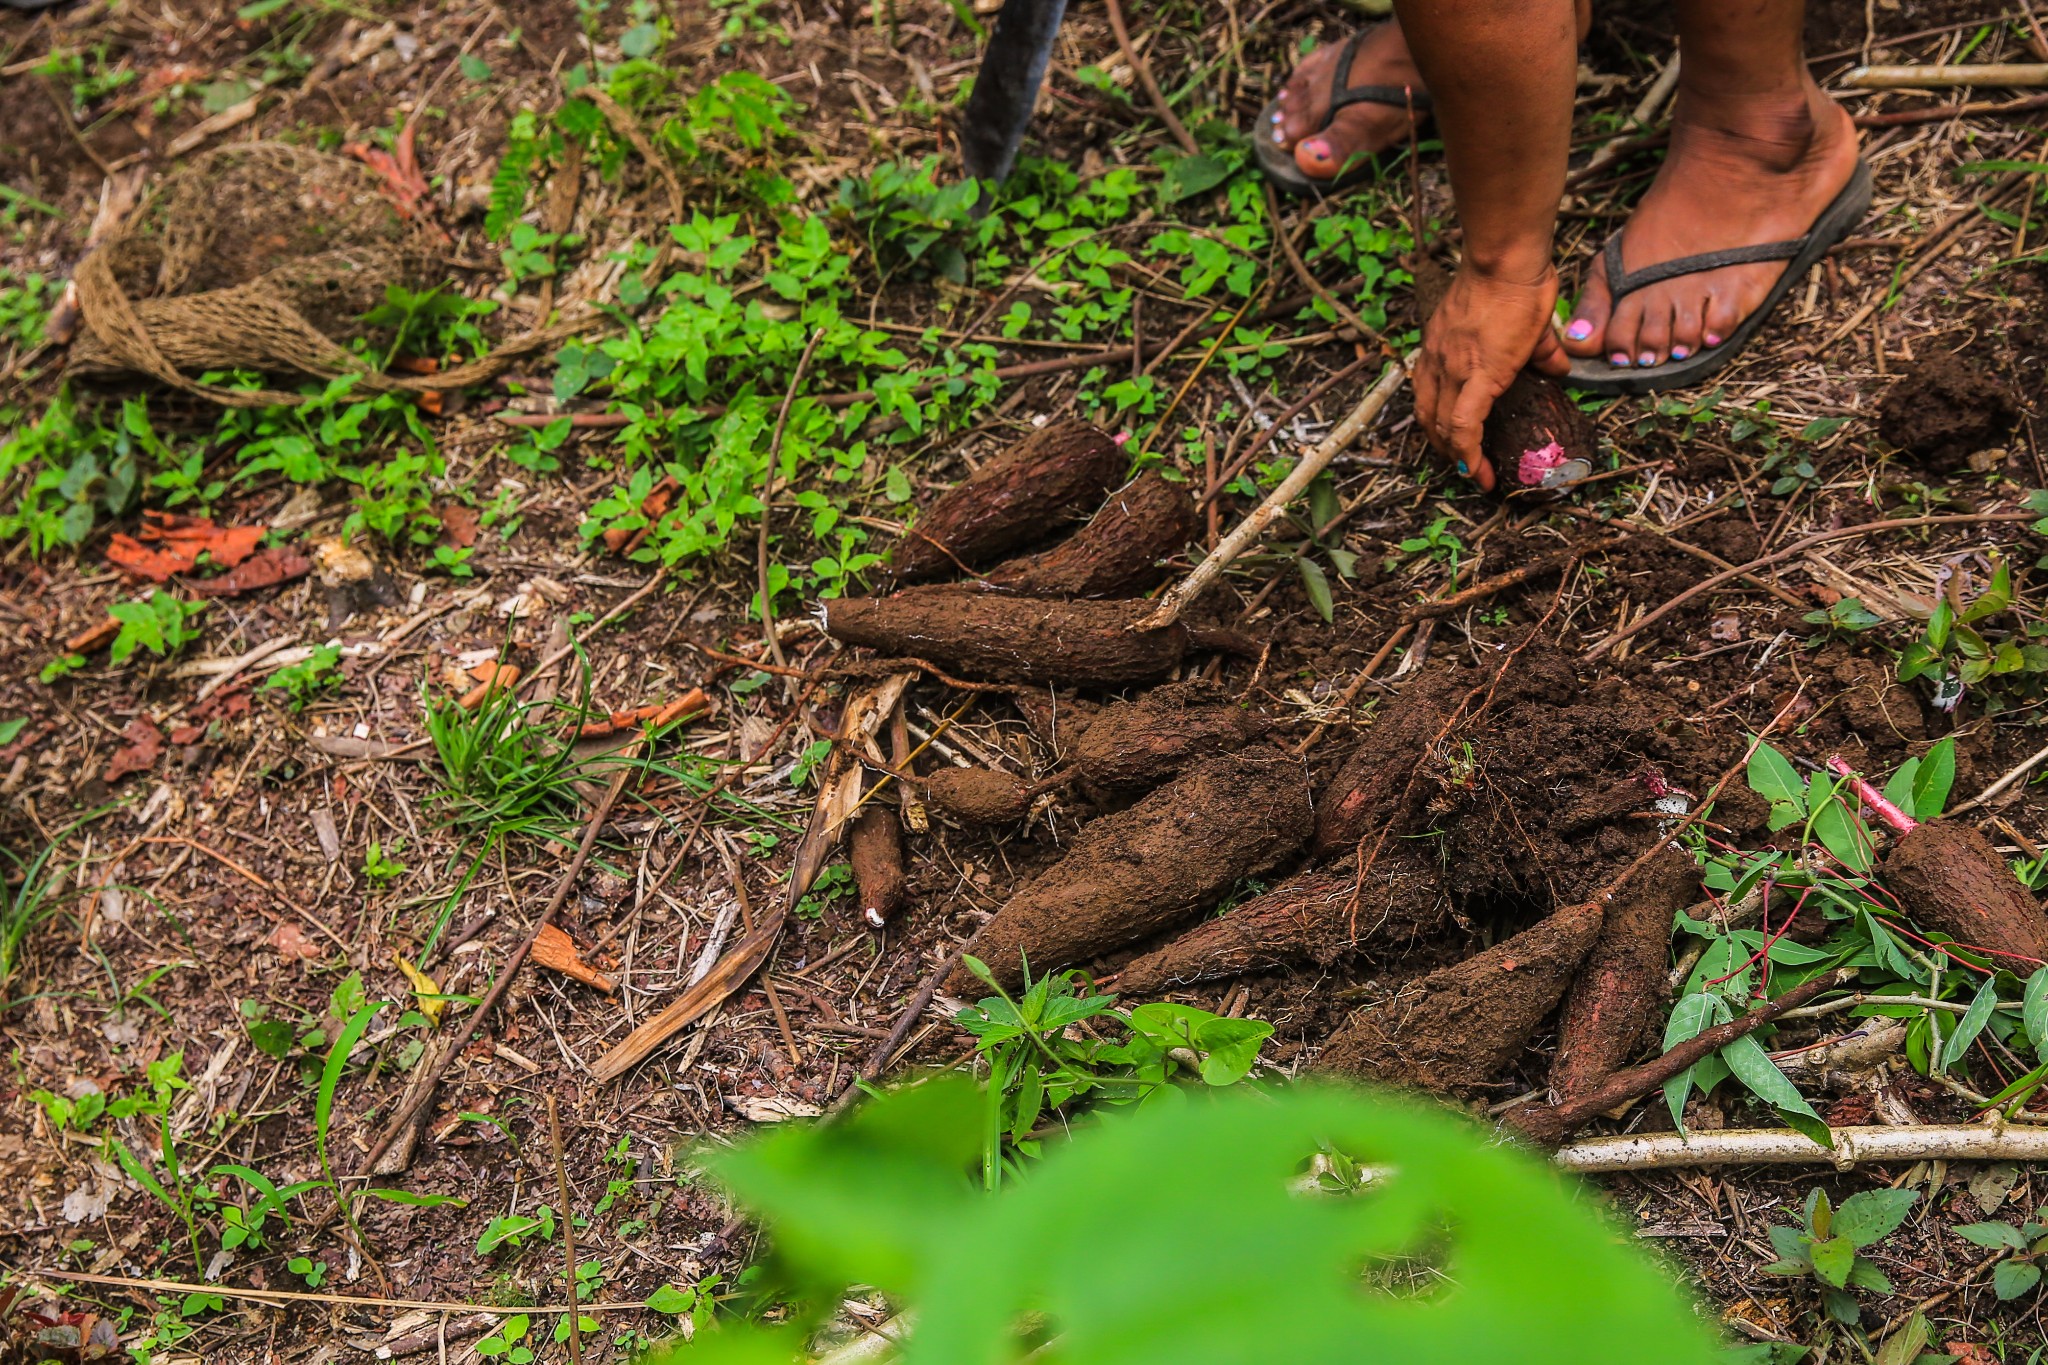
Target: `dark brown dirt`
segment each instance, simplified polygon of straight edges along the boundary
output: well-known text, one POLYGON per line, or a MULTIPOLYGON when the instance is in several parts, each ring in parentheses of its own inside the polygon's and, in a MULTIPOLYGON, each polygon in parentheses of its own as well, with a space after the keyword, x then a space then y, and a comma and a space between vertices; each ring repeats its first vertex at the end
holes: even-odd
POLYGON ((1268 723, 1232 700, 1219 688, 1198 681, 1157 687, 1132 700, 1107 706, 1074 745, 1074 759, 1085 794, 1100 804, 1158 785, 1197 759, 1242 748, 1264 733, 1268 723))
POLYGON ((1150 469, 1122 489, 1117 490, 1087 524, 1051 549, 997 566, 985 575, 987 583, 1031 597, 1117 597, 1142 592, 1160 582, 1166 573, 1161 562, 1185 548, 1197 528, 1198 515, 1186 485, 1169 481, 1150 469))
POLYGON ((1147 995, 1194 983, 1262 971, 1332 965, 1356 953, 1383 962, 1444 926, 1449 910, 1434 870, 1422 855, 1404 843, 1378 859, 1359 888, 1353 865, 1300 873, 1222 915, 1198 925, 1162 947, 1133 961, 1118 974, 1118 990, 1147 995))
POLYGON ((1405 983, 1391 996, 1354 1013, 1329 1042, 1318 1063, 1324 1070, 1450 1093, 1468 1092, 1492 1082, 1519 1054, 1557 1004, 1600 933, 1603 916, 1598 905, 1567 906, 1531 928, 1466 961, 1405 983))
POLYGON ((1502 490, 1537 487, 1550 463, 1573 459, 1592 462, 1599 451, 1591 420, 1556 382, 1530 371, 1521 372, 1497 401, 1482 431, 1482 453, 1493 467, 1502 490), (1546 449, 1554 444, 1560 449, 1554 457, 1545 457, 1546 449))
POLYGON ((901 826, 896 809, 891 801, 871 799, 854 821, 848 837, 849 861, 854 874, 861 916, 871 928, 886 925, 906 903, 908 891, 901 826))
POLYGON ((1973 362, 1945 352, 1934 352, 1914 364, 1886 394, 1880 409, 1878 432, 1882 439, 1928 470, 1938 472, 1951 470, 1979 451, 2003 443, 2023 417, 2020 401, 2000 379, 1973 362))
POLYGON ((888 567, 898 582, 917 582, 983 566, 1025 546, 1044 541, 1065 526, 1090 514, 1124 474, 1128 461, 1121 447, 1106 433, 1088 423, 1071 420, 1049 424, 990 460, 963 482, 934 500, 888 554, 888 567))
POLYGON ((866 646, 893 656, 922 658, 978 679, 1001 682, 1111 687, 1157 680, 1173 670, 1195 644, 1190 630, 1179 623, 1164 630, 1137 633, 1130 628, 1151 613, 1154 604, 1144 601, 1093 602, 1014 598, 959 588, 920 588, 881 598, 845 598, 824 603, 826 633, 846 644, 866 646))
POLYGON ((948 766, 935 772, 926 781, 925 796, 931 804, 964 823, 975 825, 1013 825, 1023 820, 1030 810, 1031 795, 1027 784, 1015 775, 986 768, 948 766))
POLYGON ((2024 976, 2033 963, 2048 961, 2048 920, 2034 896, 2020 885, 1988 839, 1971 825, 1938 821, 1924 824, 1902 836, 1883 861, 1880 874, 1883 886, 1892 892, 1915 923, 1964 945, 2007 955, 2002 963, 2024 976))
MULTIPOLYGON (((1265 746, 1204 760, 1125 811, 1103 817, 1082 828, 1065 858, 1027 883, 979 930, 972 950, 1007 987, 1021 981, 1026 957, 1037 973, 1073 965, 1158 932, 1186 915, 1221 899, 1239 879, 1265 872, 1296 853, 1312 824, 1309 781, 1300 760, 1265 746)), ((949 993, 974 991, 976 979, 962 968, 945 983, 949 993)))
POLYGON ((1674 916, 1697 898, 1700 876, 1691 856, 1668 845, 1607 905, 1604 924, 1583 971, 1573 981, 1560 1023, 1558 1049, 1549 1075, 1552 1088, 1569 1101, 1635 1058, 1668 1003, 1668 968, 1674 916))

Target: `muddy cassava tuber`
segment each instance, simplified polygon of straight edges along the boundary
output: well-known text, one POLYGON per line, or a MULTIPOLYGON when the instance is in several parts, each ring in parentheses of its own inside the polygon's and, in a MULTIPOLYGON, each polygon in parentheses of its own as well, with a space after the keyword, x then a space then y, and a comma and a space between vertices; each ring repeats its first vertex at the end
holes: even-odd
POLYGON ((983 575, 987 584, 1023 595, 1045 597, 1112 597, 1132 594, 1153 587, 1165 574, 1160 562, 1182 550, 1193 536, 1199 521, 1194 503, 1185 485, 1168 481, 1153 469, 1112 493, 1090 522, 1045 552, 1003 562, 983 575))
POLYGON ((1052 423, 991 459, 960 484, 936 498, 887 554, 888 568, 898 582, 914 582, 981 567, 1023 547, 1046 540, 1063 527, 1086 518, 1122 479, 1129 461, 1120 446, 1102 430, 1077 420, 1052 423))
MULTIPOLYGON (((1307 772, 1299 760, 1276 749, 1262 746, 1201 761, 1127 810, 1091 821, 1074 838, 1065 857, 1024 885, 977 933, 971 950, 1007 988, 1021 982, 1026 955, 1034 974, 1069 966, 1143 938, 1220 899, 1239 879, 1265 871, 1292 855, 1307 837, 1311 815, 1307 772)), ((955 995, 974 992, 978 980, 962 966, 950 976, 944 988, 955 995)))
POLYGON ((1243 748, 1264 733, 1268 722, 1230 699, 1222 690, 1205 683, 1179 683, 1156 687, 1131 700, 1105 706, 1074 745, 1074 760, 1084 792, 1097 801, 1155 786, 1199 758, 1243 748))
POLYGON ((995 682, 1110 687, 1156 680, 1171 672, 1192 648, 1205 645, 1250 652, 1248 644, 1226 632, 1201 632, 1180 622, 1161 630, 1138 631, 1131 628, 1151 612, 1153 604, 1143 601, 1060 601, 1010 596, 955 587, 923 587, 880 598, 844 598, 823 602, 824 632, 843 643, 865 646, 893 656, 924 659, 974 678, 995 682))
POLYGON ((1542 375, 1526 370, 1520 373, 1496 402, 1482 430, 1481 451, 1495 472, 1502 492, 1526 492, 1578 481, 1591 471, 1598 446, 1590 419, 1558 383, 1542 375))

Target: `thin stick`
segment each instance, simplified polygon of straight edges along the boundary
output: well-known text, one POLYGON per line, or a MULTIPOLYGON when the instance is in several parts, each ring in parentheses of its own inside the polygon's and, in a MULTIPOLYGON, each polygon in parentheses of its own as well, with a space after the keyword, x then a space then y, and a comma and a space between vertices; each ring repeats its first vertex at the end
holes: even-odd
POLYGON ((1827 990, 1837 988, 1853 977, 1854 969, 1837 969, 1812 979, 1726 1023, 1709 1028, 1642 1065, 1615 1072, 1584 1095, 1553 1105, 1528 1105, 1509 1112, 1505 1122, 1533 1140, 1552 1146, 1600 1114, 1631 1104, 1726 1045, 1775 1020, 1827 990))
POLYGON ((25 1277, 130 1289, 153 1293, 204 1293, 260 1303, 307 1303, 449 1313, 537 1314, 639 1312, 649 1308, 645 1300, 584 1304, 577 1308, 565 1305, 523 1305, 498 1309, 472 1302, 411 1300, 370 1296, 243 1288, 219 1284, 96 1274, 59 1269, 23 1270, 25 1277))
POLYGON ((561 1205, 563 1241, 566 1264, 566 1286, 568 1297, 568 1320, 570 1352, 572 1365, 582 1365, 579 1313, 576 1252, 574 1236, 574 1217, 558 1115, 556 1096, 551 1090, 546 1097, 551 1151, 554 1163, 559 1200, 561 1205))
POLYGON ((1181 581, 1164 594, 1157 609, 1133 628, 1139 630, 1160 630, 1176 622, 1184 610, 1236 559, 1260 539, 1271 524, 1381 412, 1406 379, 1406 366, 1420 353, 1411 353, 1404 364, 1389 364, 1380 379, 1322 443, 1302 457, 1288 477, 1181 581))
POLYGON ((773 620, 772 595, 769 580, 769 537, 779 455, 793 402, 815 350, 825 333, 822 327, 813 332, 793 372, 780 409, 769 447, 763 483, 757 541, 757 577, 764 634, 771 656, 777 666, 787 667, 787 660, 781 648, 773 620))
POLYGON ((1824 353, 1858 330, 1908 283, 1931 266, 1960 240, 1963 229, 1972 223, 1980 211, 1992 207, 2008 193, 2025 185, 2031 175, 2024 171, 2008 173, 1980 199, 1953 215, 1932 234, 1918 251, 1916 260, 1893 281, 1890 288, 1864 304, 1816 349, 1815 354, 1824 353))
POLYGON ((427 1079, 414 1090, 412 1101, 401 1106, 357 1168, 358 1176, 370 1175, 376 1163, 433 1098, 441 1078, 454 1059, 461 1054, 510 987, 543 928, 551 923, 570 893, 592 853, 601 830, 633 770, 631 759, 644 740, 644 734, 622 749, 620 767, 586 825, 577 851, 527 938, 511 953, 492 987, 469 1017, 456 1044, 442 1052, 427 1079))
POLYGON ((1840 1171, 1867 1162, 1905 1162, 1918 1160, 2039 1162, 2048 1159, 2048 1127, 1975 1124, 1840 1128, 1831 1130, 1834 1148, 1824 1147, 1794 1130, 1731 1130, 1590 1138, 1559 1149, 1552 1162, 1565 1169, 1589 1173, 1744 1164, 1767 1165, 1831 1164, 1840 1171))
POLYGON ((2048 63, 1932 66, 1869 65, 1854 68, 1839 79, 1840 86, 1857 89, 1949 88, 1967 86, 1983 86, 2017 88, 2048 86, 2048 63))
POLYGON ((1995 798, 2024 777, 2048 758, 2048 747, 2036 752, 2008 771, 1975 796, 1951 809, 1947 814, 1952 817, 1956 814, 1983 804, 1995 798))
POLYGON ((979 935, 978 930, 926 977, 898 1017, 887 1036, 858 1072, 849 1079, 825 1109, 828 1116, 836 1115, 850 1105, 859 1093, 862 1082, 871 1082, 880 1075, 935 996, 941 983, 955 970, 974 945, 979 935))
POLYGON ((1613 138, 1596 151, 1579 173, 1583 177, 1611 165, 1630 149, 1635 139, 1628 134, 1645 127, 1676 89, 1681 69, 1681 52, 1675 51, 1653 81, 1625 124, 1623 135, 1613 138))
POLYGON ((1159 119, 1174 139, 1189 156, 1199 155, 1200 146, 1172 110, 1147 63, 1136 50, 1129 36, 1120 0, 1107 0, 1108 17, 1123 58, 1132 69, 1159 119))
POLYGON ((1858 128, 1871 129, 1913 125, 1979 116, 1996 116, 2038 111, 2048 107, 2048 95, 2036 95, 2005 102, 1985 101, 1876 114, 1855 116, 1854 121, 1858 128))
POLYGON ((1277 437, 1288 424, 1341 383, 1359 373, 1373 362, 1370 356, 1354 361, 1318 383, 1287 408, 1256 436, 1248 448, 1220 473, 1214 486, 1197 499, 1197 508, 1205 507, 1219 497, 1231 482, 1243 472, 1263 449, 1277 437))
POLYGON ((1689 601, 1746 574, 1796 556, 1818 544, 1891 530, 1924 526, 2029 521, 2037 519, 2039 514, 2028 512, 2003 512, 1995 513, 1955 514, 1889 519, 1818 533, 1804 538, 1780 550, 1701 581, 1629 625, 1610 634, 1587 649, 1586 657, 1598 657, 1616 644, 1650 626, 1689 601))

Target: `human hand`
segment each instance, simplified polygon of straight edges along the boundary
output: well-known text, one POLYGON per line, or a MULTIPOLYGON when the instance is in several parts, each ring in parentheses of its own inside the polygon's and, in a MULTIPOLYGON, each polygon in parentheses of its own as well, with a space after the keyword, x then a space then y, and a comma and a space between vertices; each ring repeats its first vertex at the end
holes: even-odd
POLYGON ((1478 270, 1468 263, 1459 269, 1445 295, 1424 328, 1421 352, 1412 374, 1417 419, 1432 445, 1489 492, 1496 486, 1496 474, 1480 452, 1483 425, 1495 402, 1525 365, 1554 376, 1566 373, 1570 366, 1551 325, 1559 286, 1554 268, 1546 263, 1535 279, 1515 280, 1478 270))

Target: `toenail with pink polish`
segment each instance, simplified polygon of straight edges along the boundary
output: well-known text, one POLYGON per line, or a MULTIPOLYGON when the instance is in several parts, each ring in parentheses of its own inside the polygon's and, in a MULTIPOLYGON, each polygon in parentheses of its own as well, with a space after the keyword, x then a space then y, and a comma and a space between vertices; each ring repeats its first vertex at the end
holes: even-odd
POLYGON ((1656 358, 1654 352, 1646 351, 1639 354, 1637 358, 1638 362, 1641 366, 1648 367, 1656 364, 1656 358))
POLYGON ((1709 332, 1704 338, 1705 344, 1710 347, 1717 346, 1722 343, 1723 338, 1718 335, 1709 332))
POLYGON ((1610 363, 1617 367, 1628 367, 1632 364, 1629 356, 1624 353, 1616 352, 1610 356, 1610 363))
POLYGON ((1689 348, 1681 345, 1673 346, 1672 353, 1673 360, 1683 360, 1689 357, 1691 353, 1689 348))
POLYGON ((1570 324, 1566 332, 1567 338, 1576 341, 1582 341, 1588 338, 1593 330, 1591 322, 1586 319, 1578 319, 1570 324))

